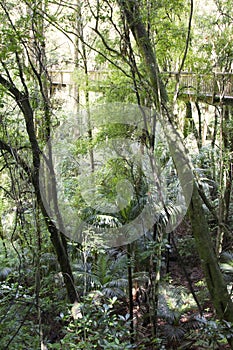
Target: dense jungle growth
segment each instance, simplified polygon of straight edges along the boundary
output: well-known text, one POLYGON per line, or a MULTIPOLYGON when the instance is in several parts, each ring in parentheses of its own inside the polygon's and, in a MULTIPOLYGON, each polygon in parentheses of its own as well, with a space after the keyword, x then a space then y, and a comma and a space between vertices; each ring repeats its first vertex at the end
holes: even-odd
POLYGON ((233 119, 233 11, 231 0, 190 1, 180 0, 0 0, 0 284, 0 348, 4 350, 93 349, 181 349, 233 349, 233 119))

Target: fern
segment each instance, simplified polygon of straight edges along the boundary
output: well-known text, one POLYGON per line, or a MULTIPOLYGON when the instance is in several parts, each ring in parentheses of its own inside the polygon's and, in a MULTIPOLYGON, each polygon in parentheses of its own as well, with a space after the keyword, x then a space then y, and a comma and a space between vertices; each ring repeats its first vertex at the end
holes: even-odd
MULTIPOLYGON (((188 336, 192 330, 199 329, 203 324, 203 319, 196 315, 188 318, 184 321, 183 316, 184 312, 190 307, 190 297, 183 288, 174 288, 165 286, 160 292, 159 303, 158 317, 164 321, 164 325, 160 327, 161 329, 164 345, 165 343, 168 349, 184 349, 187 347, 182 347, 183 342, 186 342, 188 336)), ((190 346, 190 341, 188 343, 190 346)))
POLYGON ((95 263, 85 263, 87 264, 80 263, 75 265, 75 275, 81 282, 85 278, 90 289, 88 290, 99 290, 104 296, 109 297, 125 297, 125 292, 127 284, 127 278, 124 278, 124 272, 127 266, 126 262, 127 258, 124 254, 120 255, 115 259, 108 254, 100 253, 95 263))

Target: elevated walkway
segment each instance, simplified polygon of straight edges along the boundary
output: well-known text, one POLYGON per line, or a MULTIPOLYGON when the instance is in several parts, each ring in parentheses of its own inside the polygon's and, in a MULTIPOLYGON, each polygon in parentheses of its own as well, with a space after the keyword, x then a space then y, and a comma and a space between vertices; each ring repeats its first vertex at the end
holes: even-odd
MULTIPOLYGON (((189 72, 183 72, 180 74, 179 85, 179 97, 184 99, 197 100, 212 104, 217 104, 221 102, 224 104, 233 104, 233 73, 223 73, 201 74, 189 72)), ((169 72, 167 73, 161 73, 162 77, 164 74, 173 79, 177 82, 178 76, 178 72, 169 72)))
MULTIPOLYGON (((201 74, 189 72, 181 72, 179 79, 179 93, 178 97, 182 99, 197 100, 212 104, 216 104, 220 103, 233 105, 233 73, 223 73, 201 74)), ((62 87, 71 86, 75 84, 74 74, 75 74, 73 70, 50 70, 49 75, 52 85, 52 91, 62 87)), ((107 75, 107 71, 89 71, 88 74, 91 83, 97 82, 101 87, 101 82, 105 81, 107 75)), ((178 79, 178 72, 161 72, 161 79, 177 81, 178 79)), ((107 85, 103 84, 106 89, 107 85)), ((93 84, 90 84, 90 89, 91 87, 93 84)))

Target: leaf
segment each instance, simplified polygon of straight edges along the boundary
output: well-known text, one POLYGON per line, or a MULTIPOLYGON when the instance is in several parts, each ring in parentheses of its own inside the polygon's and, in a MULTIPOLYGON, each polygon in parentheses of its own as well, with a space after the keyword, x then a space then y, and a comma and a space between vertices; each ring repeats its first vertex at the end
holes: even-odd
POLYGON ((7 276, 12 272, 11 268, 7 267, 0 269, 0 281, 2 281, 6 280, 7 276))
POLYGON ((220 264, 221 269, 225 272, 228 273, 233 273, 233 266, 231 264, 225 263, 221 263, 223 264, 220 264))

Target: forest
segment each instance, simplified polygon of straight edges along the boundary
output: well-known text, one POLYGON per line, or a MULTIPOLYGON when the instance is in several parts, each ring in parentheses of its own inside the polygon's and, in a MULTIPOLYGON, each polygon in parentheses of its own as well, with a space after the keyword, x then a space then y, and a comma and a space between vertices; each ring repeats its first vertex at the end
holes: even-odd
POLYGON ((180 350, 191 349, 233 349, 233 49, 233 9, 231 0, 0 0, 0 294, 0 350, 97 349, 180 350))

